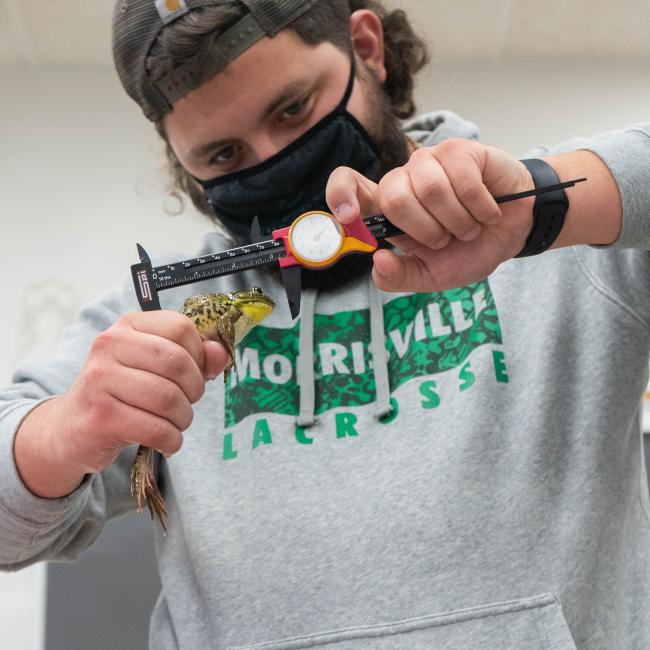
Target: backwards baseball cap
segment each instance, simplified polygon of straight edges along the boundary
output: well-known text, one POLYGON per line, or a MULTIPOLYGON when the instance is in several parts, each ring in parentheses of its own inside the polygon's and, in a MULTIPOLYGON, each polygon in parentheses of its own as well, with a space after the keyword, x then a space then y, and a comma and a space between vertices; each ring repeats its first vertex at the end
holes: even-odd
POLYGON ((232 61, 264 36, 273 37, 315 4, 317 0, 117 0, 113 17, 113 53, 116 69, 126 92, 139 104, 148 120, 156 121, 172 109, 172 104, 222 70, 232 61), (207 57, 202 58, 199 65, 194 61, 177 66, 169 73, 155 82, 150 78, 146 66, 147 57, 157 37, 166 26, 193 10, 216 5, 240 5, 248 12, 216 38, 214 47, 207 57))

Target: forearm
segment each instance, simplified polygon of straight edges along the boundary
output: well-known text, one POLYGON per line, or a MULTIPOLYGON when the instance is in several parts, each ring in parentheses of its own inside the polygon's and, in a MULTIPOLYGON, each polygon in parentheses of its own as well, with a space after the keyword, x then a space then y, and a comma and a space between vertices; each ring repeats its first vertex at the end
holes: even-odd
POLYGON ((581 244, 613 244, 617 239, 621 230, 622 218, 622 204, 620 194, 615 179, 603 161, 594 152, 580 150, 575 152, 544 157, 545 161, 553 167, 561 182, 577 178, 586 177, 587 181, 566 190, 569 204, 564 226, 552 248, 556 248, 581 244))
POLYGON ((61 406, 64 397, 56 397, 42 403, 27 415, 16 432, 14 444, 14 456, 17 469, 24 484, 34 495, 44 498, 56 498, 66 496, 75 490, 81 483, 86 473, 67 457, 65 439, 65 425, 62 421, 61 406))

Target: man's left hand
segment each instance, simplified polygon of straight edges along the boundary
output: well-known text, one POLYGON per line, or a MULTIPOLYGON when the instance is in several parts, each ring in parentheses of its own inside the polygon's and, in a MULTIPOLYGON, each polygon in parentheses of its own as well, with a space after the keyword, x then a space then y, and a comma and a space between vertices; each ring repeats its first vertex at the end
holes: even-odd
POLYGON ((342 167, 333 172, 327 185, 327 202, 341 223, 349 223, 359 218, 381 213, 406 234, 389 239, 402 254, 383 249, 374 253, 373 278, 378 288, 389 291, 439 291, 464 285, 485 278, 501 263, 515 256, 522 250, 531 228, 534 196, 498 205, 492 197, 533 189, 534 184, 530 174, 522 163, 500 149, 469 140, 451 139, 436 146, 417 149, 406 164, 387 173, 377 185, 350 168, 342 167))

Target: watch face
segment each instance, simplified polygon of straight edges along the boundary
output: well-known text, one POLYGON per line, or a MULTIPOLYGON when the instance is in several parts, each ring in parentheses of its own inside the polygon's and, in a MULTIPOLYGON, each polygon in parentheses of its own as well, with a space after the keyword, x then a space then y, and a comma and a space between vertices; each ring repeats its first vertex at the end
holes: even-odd
POLYGON ((343 240, 343 232, 340 224, 332 215, 322 212, 311 212, 305 214, 294 222, 290 232, 290 243, 294 254, 306 261, 317 263, 325 262, 335 256, 341 248, 343 240))

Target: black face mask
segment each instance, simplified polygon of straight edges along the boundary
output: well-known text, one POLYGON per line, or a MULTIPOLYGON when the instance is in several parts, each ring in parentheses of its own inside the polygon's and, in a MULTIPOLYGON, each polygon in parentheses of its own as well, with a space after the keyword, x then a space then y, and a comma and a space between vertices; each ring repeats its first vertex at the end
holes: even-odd
POLYGON ((365 129, 347 109, 355 78, 353 63, 348 84, 343 97, 337 107, 296 140, 266 161, 247 169, 222 176, 210 181, 197 181, 203 186, 207 200, 215 214, 228 230, 243 241, 249 238, 253 219, 257 215, 262 235, 268 236, 275 229, 287 226, 302 213, 311 210, 328 210, 325 198, 325 188, 330 175, 338 166, 349 166, 372 180, 378 181, 380 162, 376 145, 365 129))

